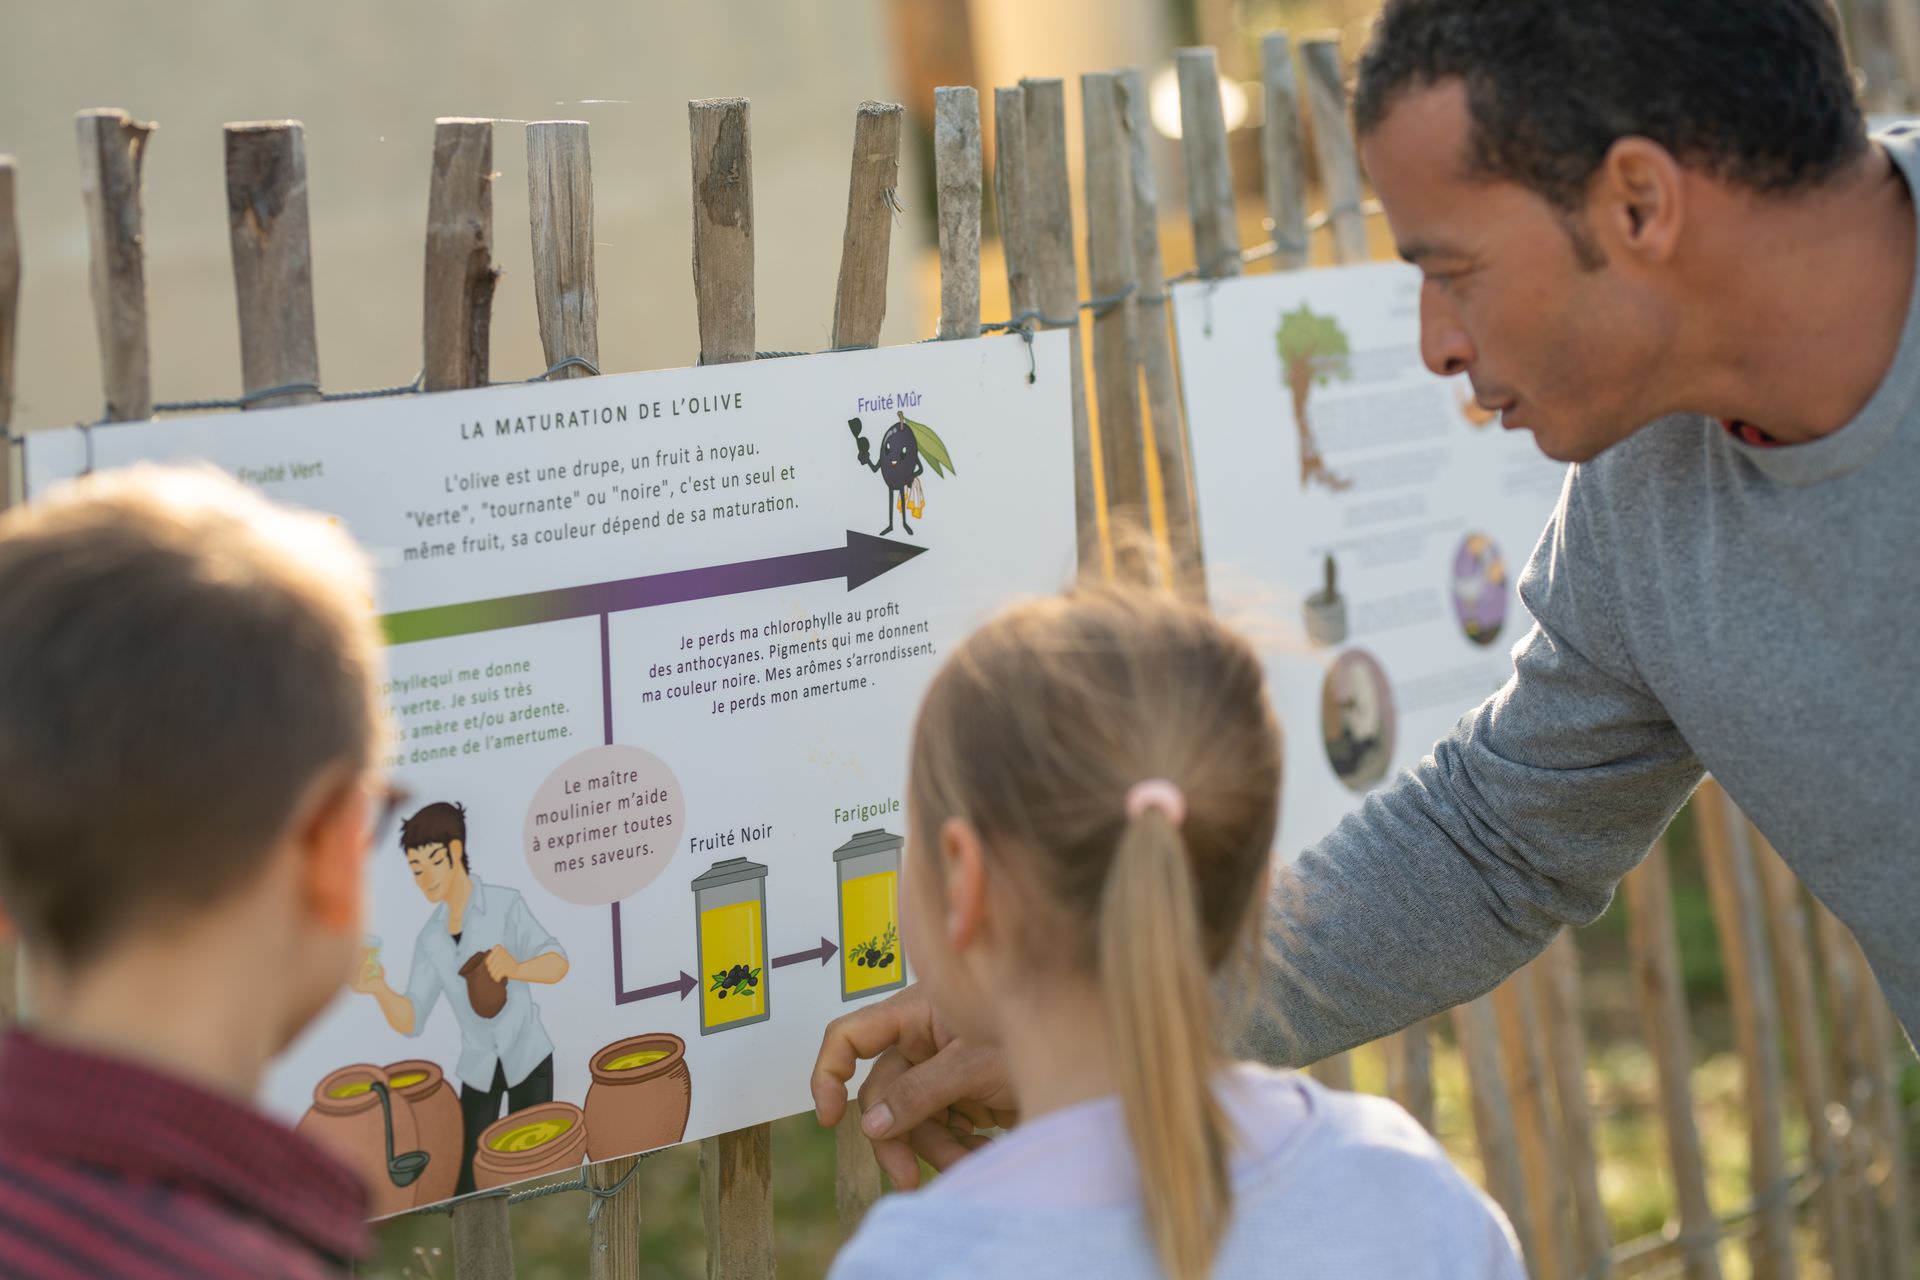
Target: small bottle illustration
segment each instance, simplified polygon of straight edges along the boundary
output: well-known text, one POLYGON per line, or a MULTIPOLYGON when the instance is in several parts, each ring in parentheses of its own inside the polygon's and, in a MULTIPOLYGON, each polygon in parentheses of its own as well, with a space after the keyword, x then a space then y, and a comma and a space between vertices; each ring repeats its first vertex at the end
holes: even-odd
POLYGON ((905 956, 899 941, 898 885, 903 838, 880 829, 858 833, 834 852, 838 889, 843 1002, 905 986, 906 980, 905 956))
POLYGON ((1309 640, 1318 645, 1335 645, 1345 640, 1348 633, 1347 602, 1338 589, 1336 564, 1331 554, 1324 557, 1322 588, 1306 597, 1303 608, 1305 625, 1309 640))
POLYGON ((696 913, 696 938, 702 991, 701 1030, 702 1035, 767 1020, 769 1012, 765 909, 766 866, 741 857, 718 861, 692 882, 696 913))

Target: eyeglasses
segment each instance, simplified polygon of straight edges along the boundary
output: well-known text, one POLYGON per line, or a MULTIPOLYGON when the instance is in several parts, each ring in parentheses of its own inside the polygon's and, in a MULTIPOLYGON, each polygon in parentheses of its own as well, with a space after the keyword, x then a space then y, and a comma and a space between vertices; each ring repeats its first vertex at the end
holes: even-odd
POLYGON ((401 810, 412 798, 411 792, 388 781, 383 780, 369 786, 370 795, 377 803, 377 819, 369 829, 367 835, 369 843, 376 841, 392 822, 401 810))

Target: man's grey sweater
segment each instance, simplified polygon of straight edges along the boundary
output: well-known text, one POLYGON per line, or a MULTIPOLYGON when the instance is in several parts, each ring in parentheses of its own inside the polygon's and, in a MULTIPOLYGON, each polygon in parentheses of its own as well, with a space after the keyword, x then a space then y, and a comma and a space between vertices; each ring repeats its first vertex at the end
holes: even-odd
MULTIPOLYGON (((1920 281, 1916 281, 1895 362, 1867 406, 1837 434, 1790 447, 1751 447, 1699 415, 1659 420, 1570 473, 1557 508, 1518 588, 1538 624, 1515 649, 1515 674, 1412 771, 1378 792, 1277 880, 1268 916, 1268 996, 1246 1047, 1267 1059, 1301 1063, 1374 1038, 1486 991, 1541 950, 1563 924, 1592 921, 1708 770, 1819 898, 1854 931, 1908 1036, 1920 1033, 1920 281)), ((1920 192, 1920 127, 1880 135, 1913 192, 1920 192)))

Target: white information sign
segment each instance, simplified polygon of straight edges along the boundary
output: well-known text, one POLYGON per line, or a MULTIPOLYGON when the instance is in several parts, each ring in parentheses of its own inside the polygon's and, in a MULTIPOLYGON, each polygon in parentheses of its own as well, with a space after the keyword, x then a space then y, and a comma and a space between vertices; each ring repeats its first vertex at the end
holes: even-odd
POLYGON ((1054 332, 1023 343, 994 339, 34 434, 24 448, 30 494, 81 471, 145 460, 206 460, 282 500, 336 515, 376 557, 389 661, 387 766, 412 797, 369 858, 367 937, 355 982, 271 1070, 264 1103, 354 1160, 370 1180, 376 1216, 790 1114, 810 1107, 807 1080, 823 1024, 856 1002, 905 985, 897 899, 908 735, 920 695, 946 650, 1010 596, 1059 590, 1075 572, 1067 342, 1054 332))
POLYGON ((1531 626, 1514 588, 1558 496, 1565 470, 1473 403, 1466 378, 1442 379, 1425 370, 1419 354, 1419 273, 1408 266, 1385 263, 1179 286, 1173 301, 1209 587, 1216 609, 1260 635, 1270 648, 1269 679, 1288 742, 1279 850, 1289 859, 1324 835, 1372 789, 1417 763, 1460 717, 1500 686, 1511 672, 1510 648, 1531 626))

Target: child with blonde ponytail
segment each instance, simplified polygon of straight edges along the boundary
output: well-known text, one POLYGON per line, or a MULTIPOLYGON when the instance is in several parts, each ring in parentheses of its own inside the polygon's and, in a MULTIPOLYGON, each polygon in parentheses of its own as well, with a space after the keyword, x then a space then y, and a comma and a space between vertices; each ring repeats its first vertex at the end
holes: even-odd
POLYGON ((1091 587, 1010 610, 969 638, 949 659, 926 695, 913 740, 902 908, 904 943, 921 985, 902 996, 928 1000, 951 1034, 1003 1048, 1022 1120, 1007 1136, 985 1144, 956 1116, 957 1140, 980 1146, 924 1190, 882 1200, 835 1263, 834 1280, 993 1276, 1150 1277, 1521 1277, 1508 1225, 1405 1113, 1386 1100, 1328 1092, 1304 1077, 1225 1061, 1215 990, 1252 945, 1277 818, 1282 746, 1254 652, 1211 615, 1162 595, 1091 587))

